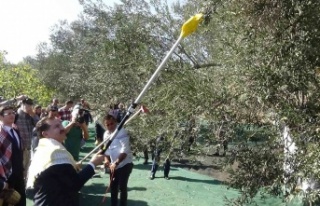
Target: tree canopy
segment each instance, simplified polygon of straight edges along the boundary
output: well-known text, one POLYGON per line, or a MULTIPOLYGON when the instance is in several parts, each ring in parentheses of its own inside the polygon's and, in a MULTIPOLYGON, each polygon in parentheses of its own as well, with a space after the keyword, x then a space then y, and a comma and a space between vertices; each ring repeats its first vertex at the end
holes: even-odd
MULTIPOLYGON (((233 144, 231 154, 227 159, 228 164, 237 163, 238 167, 230 176, 230 185, 241 190, 243 196, 233 204, 244 204, 251 200, 260 191, 285 198, 297 195, 297 182, 300 177, 319 179, 320 171, 316 165, 319 158, 319 126, 318 122, 319 104, 319 73, 320 31, 317 26, 320 20, 320 2, 316 0, 303 1, 293 0, 226 0, 177 1, 171 4, 158 0, 140 0, 134 1, 124 0, 112 7, 108 7, 100 0, 82 0, 83 12, 77 20, 70 23, 62 21, 55 25, 50 36, 50 43, 40 43, 37 58, 24 59, 31 66, 23 66, 19 72, 27 72, 38 78, 33 85, 44 83, 43 88, 51 88, 62 97, 75 98, 83 97, 100 109, 105 109, 102 105, 121 102, 129 104, 136 97, 179 35, 182 23, 195 13, 203 11, 206 15, 205 20, 196 33, 185 39, 176 50, 157 79, 153 84, 142 101, 152 111, 152 115, 145 115, 132 122, 128 127, 139 144, 144 145, 154 136, 165 133, 171 145, 170 155, 177 155, 185 151, 183 147, 190 137, 195 138, 194 150, 204 155, 206 147, 216 142, 223 127, 223 137, 233 144), (283 192, 284 176, 284 151, 281 136, 283 125, 288 126, 301 154, 290 161, 294 171, 286 181, 287 190, 283 192), (257 137, 260 143, 251 141, 257 137), (204 126, 207 130, 203 136, 204 126), (184 131, 182 125, 187 125, 184 131)), ((305 196, 307 201, 315 201, 317 194, 316 189, 305 196)), ((12 92, 23 92, 28 90, 15 89, 16 85, 11 84, 12 92)), ((35 88, 26 85, 28 80, 21 83, 24 89, 35 88)), ((0 72, 9 71, 16 72, 18 70, 1 68, 0 72)), ((47 95, 52 94, 45 89, 47 95)))
POLYGON ((37 104, 45 104, 50 101, 53 95, 54 95, 54 91, 44 84, 39 77, 39 71, 25 64, 13 65, 8 65, 3 62, 0 62, 0 87, 1 95, 6 98, 10 98, 15 97, 22 94, 28 95, 29 97, 34 99, 37 104))

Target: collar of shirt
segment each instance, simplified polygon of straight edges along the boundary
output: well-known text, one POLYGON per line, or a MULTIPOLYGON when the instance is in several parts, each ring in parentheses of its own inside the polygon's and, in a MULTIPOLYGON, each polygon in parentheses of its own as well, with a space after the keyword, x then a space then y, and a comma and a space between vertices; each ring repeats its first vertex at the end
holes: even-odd
POLYGON ((10 129, 11 131, 12 127, 4 125, 3 124, 3 128, 6 129, 4 130, 10 134, 10 129))
POLYGON ((17 138, 16 139, 18 143, 18 145, 20 145, 20 141, 18 137, 19 137, 17 133, 13 128, 9 126, 3 125, 4 130, 11 136, 11 134, 10 130, 13 129, 15 137, 13 138, 17 138))

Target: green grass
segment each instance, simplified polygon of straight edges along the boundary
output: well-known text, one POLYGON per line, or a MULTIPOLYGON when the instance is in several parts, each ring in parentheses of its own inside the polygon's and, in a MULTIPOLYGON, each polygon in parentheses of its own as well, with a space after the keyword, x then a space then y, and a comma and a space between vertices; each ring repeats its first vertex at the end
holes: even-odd
MULTIPOLYGON (((216 180, 208 176, 203 175, 179 168, 175 167, 172 168, 169 175, 171 179, 166 181, 163 177, 163 171, 161 166, 159 169, 154 180, 149 180, 148 178, 150 173, 151 165, 143 165, 143 159, 136 159, 134 162, 134 168, 129 180, 128 186, 129 190, 128 197, 128 206, 178 206, 182 205, 195 206, 221 206, 226 204, 226 198, 235 198, 239 196, 239 191, 232 189, 228 189, 227 186, 216 180)), ((101 176, 93 178, 88 181, 81 191, 80 196, 80 205, 85 206, 100 205, 106 188, 109 183, 109 175, 104 173, 104 171, 97 169, 99 175, 101 176)), ((256 198, 258 206, 271 206, 289 205, 276 198, 268 198, 263 200, 258 197, 256 198)), ((94 148, 94 134, 91 128, 90 137, 85 147, 81 151, 81 158, 94 148)), ((108 193, 107 200, 103 205, 110 205, 110 193, 108 193)), ((32 202, 29 198, 27 205, 32 205, 32 202)), ((289 204, 292 206, 297 206, 301 204, 289 204)))

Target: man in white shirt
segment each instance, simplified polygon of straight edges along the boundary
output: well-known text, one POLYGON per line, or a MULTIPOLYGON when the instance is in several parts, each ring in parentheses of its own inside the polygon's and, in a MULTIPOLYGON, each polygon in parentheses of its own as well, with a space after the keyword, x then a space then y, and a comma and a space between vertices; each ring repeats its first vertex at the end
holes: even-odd
MULTIPOLYGON (((118 192, 120 188, 120 206, 127 206, 127 194, 128 196, 127 188, 128 180, 133 168, 132 157, 132 153, 130 148, 130 144, 129 137, 126 131, 122 128, 115 137, 110 145, 107 149, 105 153, 105 166, 110 168, 111 184, 111 206, 116 206, 118 201, 118 192)), ((104 124, 107 129, 104 135, 104 139, 110 139, 113 133, 117 127, 117 121, 115 117, 109 114, 104 117, 104 124)))

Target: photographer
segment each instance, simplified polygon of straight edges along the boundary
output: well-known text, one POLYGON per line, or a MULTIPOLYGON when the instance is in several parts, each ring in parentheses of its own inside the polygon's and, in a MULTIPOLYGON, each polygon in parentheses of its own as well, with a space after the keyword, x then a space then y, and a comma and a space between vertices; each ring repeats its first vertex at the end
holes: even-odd
POLYGON ((88 129, 83 117, 84 111, 80 106, 81 105, 76 105, 73 110, 71 114, 71 121, 67 121, 67 120, 63 121, 62 124, 65 129, 67 138, 66 139, 64 144, 66 148, 71 154, 73 156, 74 160, 78 161, 79 160, 79 156, 81 144, 82 139, 86 140, 89 138, 88 129))

